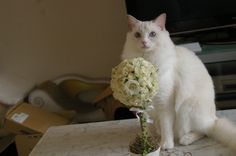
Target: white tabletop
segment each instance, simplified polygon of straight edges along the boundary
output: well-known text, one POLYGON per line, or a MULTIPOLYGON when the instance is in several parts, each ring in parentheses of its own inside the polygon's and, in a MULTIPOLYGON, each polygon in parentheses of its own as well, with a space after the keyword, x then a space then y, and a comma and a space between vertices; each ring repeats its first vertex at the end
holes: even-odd
MULTIPOLYGON (((139 124, 137 119, 128 119, 130 120, 109 121, 105 122, 101 122, 82 124, 69 125, 63 126, 53 127, 49 129, 31 152, 30 156, 128 156, 129 154, 128 147, 129 143, 139 131, 139 124)), ((166 151, 162 151, 161 154, 163 156, 235 156, 236 154, 224 147, 220 144, 208 138, 205 138, 200 140, 189 146, 182 146, 178 145, 172 150, 166 151)), ((236 110, 219 111, 217 114, 221 116, 225 116, 230 119, 236 123, 236 110)))

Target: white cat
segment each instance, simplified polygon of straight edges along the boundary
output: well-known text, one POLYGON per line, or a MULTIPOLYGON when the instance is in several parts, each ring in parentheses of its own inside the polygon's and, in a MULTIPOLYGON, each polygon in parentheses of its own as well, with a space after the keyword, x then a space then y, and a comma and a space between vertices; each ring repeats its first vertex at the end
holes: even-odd
POLYGON ((137 57, 142 57, 151 62, 158 67, 159 71, 158 75, 159 87, 159 91, 153 102, 155 109, 151 114, 154 118, 156 127, 160 131, 161 139, 161 145, 163 149, 169 149, 174 147, 174 138, 178 138, 180 144, 184 145, 188 145, 206 135, 213 137, 217 140, 234 149, 236 149, 236 130, 235 126, 225 119, 220 119, 215 116, 216 110, 214 100, 215 96, 213 83, 211 78, 203 64, 197 56, 191 51, 183 47, 175 46, 170 37, 168 32, 165 28, 166 14, 162 14, 152 21, 140 21, 131 16, 128 16, 128 21, 130 30, 127 34, 127 37, 122 55, 122 59, 127 59, 137 57))

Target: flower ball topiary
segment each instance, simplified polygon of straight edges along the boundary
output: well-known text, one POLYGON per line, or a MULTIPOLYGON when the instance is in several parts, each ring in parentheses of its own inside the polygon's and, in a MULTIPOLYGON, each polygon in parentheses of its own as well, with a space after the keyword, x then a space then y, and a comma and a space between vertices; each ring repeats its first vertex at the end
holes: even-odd
POLYGON ((157 68, 151 63, 140 57, 137 58, 129 59, 124 60, 118 65, 112 69, 111 84, 111 90, 112 88, 114 98, 118 100, 129 107, 131 107, 146 108, 147 102, 148 104, 157 92, 157 68))

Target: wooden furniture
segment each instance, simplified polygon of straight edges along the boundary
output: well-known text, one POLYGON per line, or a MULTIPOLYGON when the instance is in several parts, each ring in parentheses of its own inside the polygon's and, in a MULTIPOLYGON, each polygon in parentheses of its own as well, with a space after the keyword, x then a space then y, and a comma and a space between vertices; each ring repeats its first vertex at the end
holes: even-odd
MULTIPOLYGON (((122 120, 81 124, 69 125, 65 126, 53 127, 49 129, 31 152, 30 156, 76 156, 129 156, 128 146, 129 142, 135 135, 139 130, 139 124, 137 119, 129 119, 127 120, 122 120)), ((189 146, 183 146, 177 145, 173 150, 165 151, 161 151, 161 156, 235 156, 234 152, 229 150, 225 147, 213 140, 208 138, 204 138, 200 140, 189 146)), ((236 109, 234 110, 226 110, 217 112, 218 116, 224 116, 236 123, 236 109)))

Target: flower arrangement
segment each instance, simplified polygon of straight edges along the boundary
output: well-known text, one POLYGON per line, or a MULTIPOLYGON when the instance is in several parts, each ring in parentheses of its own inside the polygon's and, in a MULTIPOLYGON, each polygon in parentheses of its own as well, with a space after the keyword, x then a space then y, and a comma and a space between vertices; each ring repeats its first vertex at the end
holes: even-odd
POLYGON ((149 62, 140 57, 132 59, 122 61, 121 63, 114 68, 112 70, 111 88, 113 91, 113 96, 124 104, 128 106, 133 107, 145 108, 157 91, 157 69, 149 62))
POLYGON ((124 60, 118 65, 112 69, 111 90, 112 88, 114 98, 115 98, 125 105, 130 108, 131 111, 136 111, 136 115, 139 119, 141 128, 141 135, 137 136, 133 144, 130 145, 131 152, 138 154, 146 155, 152 151, 156 149, 156 147, 152 139, 148 133, 148 129, 147 124, 149 121, 149 117, 147 114, 147 109, 151 108, 151 100, 157 92, 158 85, 157 80, 157 69, 154 65, 139 56, 138 58, 124 60))

